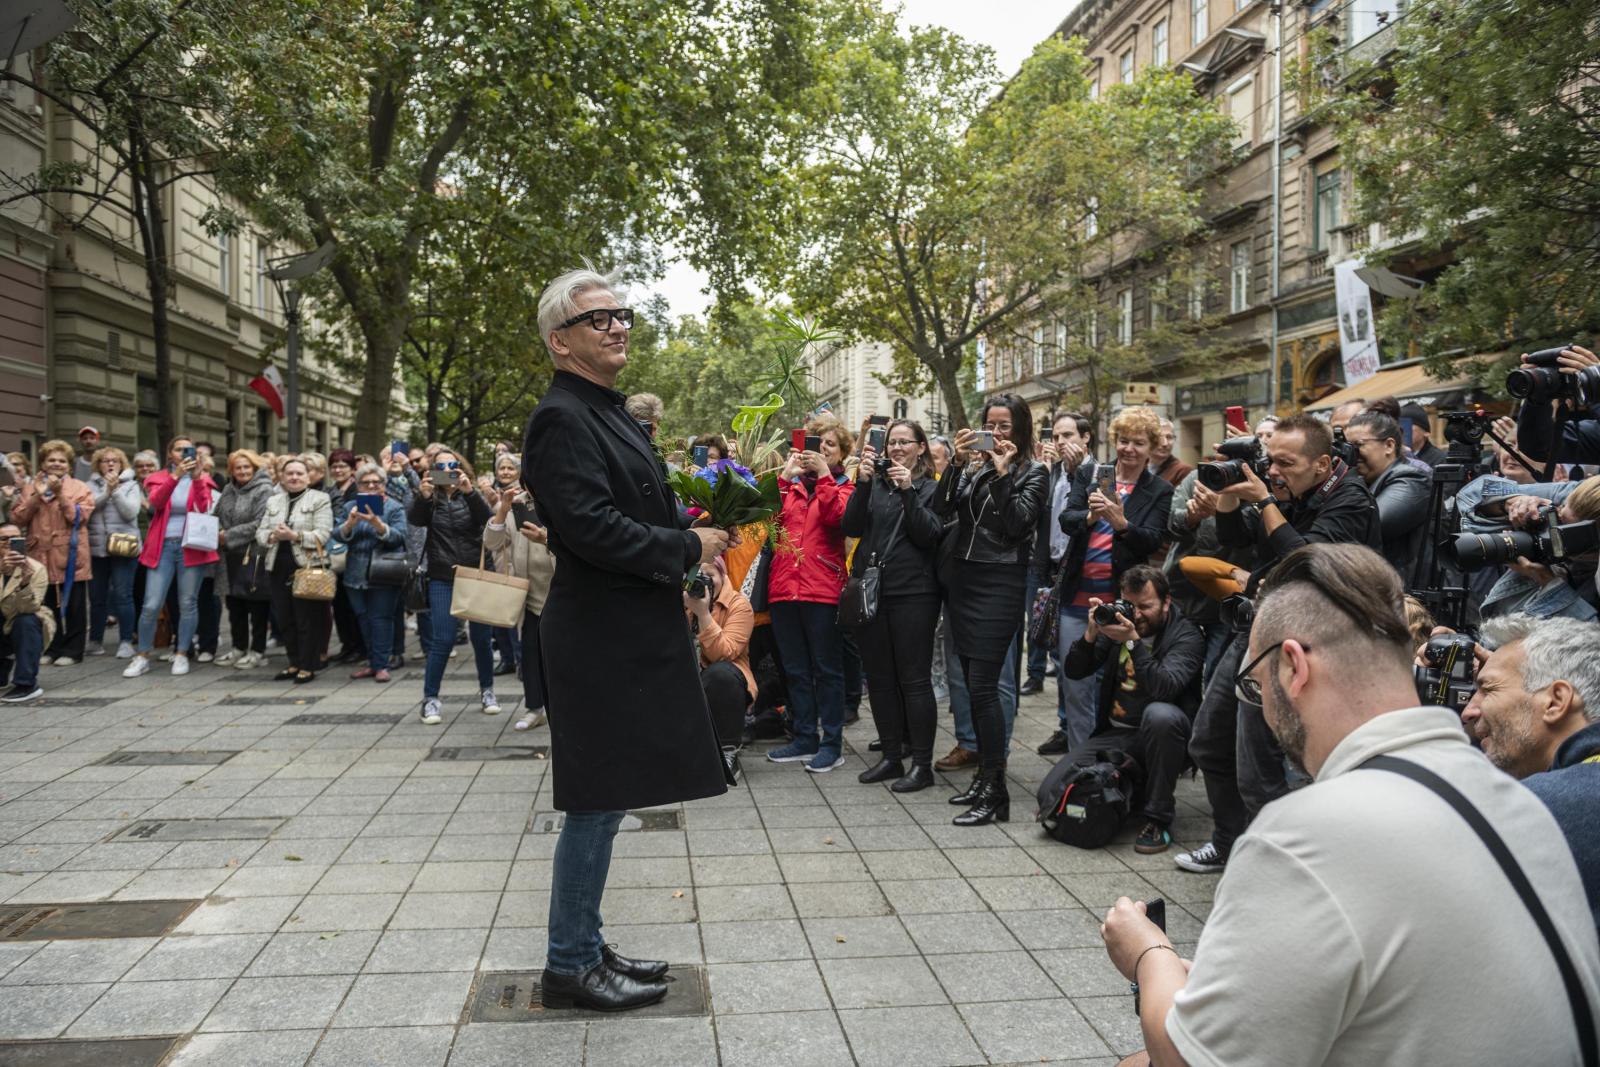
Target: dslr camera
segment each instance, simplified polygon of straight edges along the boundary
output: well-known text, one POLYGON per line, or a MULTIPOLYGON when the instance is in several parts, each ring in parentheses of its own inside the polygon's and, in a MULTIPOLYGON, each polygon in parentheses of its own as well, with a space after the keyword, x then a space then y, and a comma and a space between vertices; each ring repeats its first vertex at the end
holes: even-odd
POLYGON ((1461 634, 1442 634, 1430 638, 1421 655, 1429 666, 1414 666, 1414 680, 1420 700, 1425 704, 1447 707, 1461 714, 1476 690, 1476 663, 1473 637, 1461 634))
POLYGON ((1270 461, 1258 437, 1251 435, 1231 437, 1218 445, 1218 452, 1225 458, 1220 461, 1205 462, 1198 465, 1197 476, 1199 483, 1214 491, 1218 491, 1228 486, 1244 482, 1246 478, 1244 471, 1247 466, 1263 481, 1267 480, 1270 461))
POLYGON ((1118 614, 1130 622, 1134 622, 1135 610, 1133 603, 1120 598, 1110 603, 1103 603, 1092 608, 1091 612, 1094 622, 1100 627, 1116 625, 1118 614))
POLYGON ((1549 565, 1600 549, 1600 525, 1592 520, 1566 524, 1560 524, 1555 504, 1541 509, 1539 520, 1531 530, 1510 529, 1489 533, 1463 533, 1443 542, 1439 549, 1446 562, 1463 571, 1473 571, 1514 562, 1520 555, 1532 562, 1549 565))
POLYGON ((1331 452, 1334 457, 1344 462, 1346 466, 1353 470, 1357 467, 1360 458, 1358 448, 1347 440, 1343 426, 1333 429, 1331 452))
POLYGON ((1564 348, 1550 348, 1527 355, 1528 365, 1520 366, 1507 373, 1506 392, 1518 399, 1539 402, 1569 399, 1586 408, 1600 402, 1600 366, 1589 366, 1574 374, 1563 373, 1558 364, 1558 357, 1564 348))

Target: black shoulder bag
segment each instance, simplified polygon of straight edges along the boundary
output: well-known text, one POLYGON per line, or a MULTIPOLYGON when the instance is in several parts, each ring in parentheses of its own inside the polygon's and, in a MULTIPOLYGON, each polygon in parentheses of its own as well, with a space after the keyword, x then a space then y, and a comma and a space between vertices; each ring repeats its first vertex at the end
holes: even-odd
POLYGON ((1582 1063, 1588 1065, 1600 1063, 1600 1049, 1594 1019, 1576 966, 1561 939, 1552 919, 1522 869, 1502 838, 1483 815, 1463 794, 1436 773, 1413 762, 1379 754, 1363 762, 1359 767, 1389 771, 1410 779, 1431 790, 1453 808, 1479 836, 1519 896, 1545 940, 1558 968, 1576 1025, 1582 1063))
MULTIPOLYGON (((878 611, 881 581, 880 556, 874 552, 860 575, 848 577, 838 603, 837 624, 844 629, 858 629, 872 622, 878 611)), ((882 558, 887 559, 904 517, 904 501, 883 547, 882 558)))

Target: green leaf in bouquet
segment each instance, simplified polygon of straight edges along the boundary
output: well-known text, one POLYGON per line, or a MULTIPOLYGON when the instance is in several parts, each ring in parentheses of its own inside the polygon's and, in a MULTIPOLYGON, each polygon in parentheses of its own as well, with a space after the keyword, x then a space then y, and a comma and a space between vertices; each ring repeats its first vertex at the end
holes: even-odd
POLYGON ((737 433, 759 432, 760 428, 779 410, 784 406, 784 399, 776 393, 771 393, 759 404, 741 406, 732 421, 732 429, 737 433))

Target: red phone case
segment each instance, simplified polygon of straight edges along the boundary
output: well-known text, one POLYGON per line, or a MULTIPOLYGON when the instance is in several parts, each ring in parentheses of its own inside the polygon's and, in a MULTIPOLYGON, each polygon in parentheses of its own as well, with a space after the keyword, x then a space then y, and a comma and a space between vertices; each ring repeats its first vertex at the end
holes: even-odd
POLYGON ((805 447, 805 438, 806 434, 804 428, 791 430, 791 448, 795 451, 803 451, 805 447))

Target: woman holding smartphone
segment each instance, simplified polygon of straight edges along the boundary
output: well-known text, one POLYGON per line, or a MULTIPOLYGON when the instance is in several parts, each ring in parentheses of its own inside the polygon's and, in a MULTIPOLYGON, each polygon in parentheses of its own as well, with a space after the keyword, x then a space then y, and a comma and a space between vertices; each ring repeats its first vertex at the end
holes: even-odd
POLYGON ((873 621, 855 631, 865 671, 868 700, 882 747, 882 760, 858 778, 863 784, 894 779, 891 790, 902 793, 923 790, 935 782, 931 766, 937 714, 932 685, 932 654, 940 604, 934 558, 945 523, 931 508, 935 489, 926 435, 918 423, 897 419, 883 428, 869 429, 855 489, 845 510, 842 527, 845 536, 859 538, 852 563, 857 577, 873 564, 880 568, 879 605, 873 621), (913 766, 907 774, 902 761, 902 743, 909 738, 913 766))
POLYGON ((138 521, 144 500, 125 453, 116 447, 101 447, 93 454, 93 471, 88 480, 94 505, 89 524, 93 574, 90 599, 88 654, 105 655, 104 640, 108 610, 116 617, 120 642, 116 657, 128 660, 134 655, 134 639, 137 626, 133 594, 134 580, 138 565, 137 555, 112 554, 109 546, 114 535, 132 536, 136 549, 140 533, 138 521))
POLYGON ((324 491, 310 487, 311 468, 301 457, 291 457, 281 466, 279 491, 270 497, 256 534, 257 544, 266 550, 264 565, 268 569, 273 609, 289 664, 274 677, 301 684, 313 681, 320 662, 328 621, 327 602, 293 596, 294 573, 318 560, 324 561, 333 523, 330 497, 324 491))
POLYGON ((229 479, 222 492, 216 511, 221 528, 224 574, 232 647, 214 660, 219 665, 231 665, 244 671, 264 663, 270 605, 270 585, 263 570, 251 575, 244 566, 247 558, 264 555, 255 537, 274 489, 263 458, 249 449, 238 449, 227 457, 229 479))
POLYGON ((149 671, 159 613, 174 582, 178 591, 177 641, 171 667, 173 676, 189 673, 188 650, 193 646, 199 620, 199 591, 219 555, 216 551, 184 547, 182 540, 188 514, 210 512, 214 496, 210 480, 199 476, 198 454, 191 438, 179 435, 167 445, 168 468, 153 472, 143 481, 151 512, 149 528, 139 561, 148 573, 139 624, 137 652, 122 675, 135 678, 149 671))
POLYGON ((1027 572, 1040 511, 1045 506, 1048 478, 1045 466, 1031 459, 1034 441, 1031 413, 1025 401, 1013 394, 991 396, 983 408, 983 431, 960 430, 955 437, 956 460, 939 481, 933 510, 956 523, 948 545, 950 556, 945 573, 950 631, 970 695, 980 766, 969 789, 950 801, 970 808, 953 819, 955 825, 979 825, 1009 819, 1009 797, 1005 778, 1007 743, 998 682, 1009 648, 1018 635, 1025 606, 1027 572))
POLYGON ((377 464, 364 464, 355 471, 353 482, 354 494, 340 506, 332 537, 347 545, 347 562, 341 581, 367 653, 367 664, 351 672, 351 679, 371 678, 380 683, 390 682, 389 664, 393 635, 395 606, 403 588, 398 585, 374 584, 369 578, 372 557, 380 551, 400 552, 404 549, 407 528, 404 510, 399 502, 386 496, 387 476, 377 464))
MULTIPOLYGON (((408 523, 428 529, 424 557, 428 581, 428 620, 432 630, 426 645, 422 723, 432 725, 442 721, 442 707, 438 694, 456 635, 456 620, 450 613, 455 566, 478 568, 482 554, 483 531, 493 514, 490 506, 476 486, 470 465, 453 452, 443 448, 435 453, 431 466, 407 512, 408 523)), ((498 714, 501 709, 494 691, 491 626, 469 621, 468 632, 476 668, 482 710, 486 714, 498 714)))

